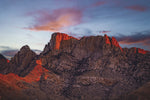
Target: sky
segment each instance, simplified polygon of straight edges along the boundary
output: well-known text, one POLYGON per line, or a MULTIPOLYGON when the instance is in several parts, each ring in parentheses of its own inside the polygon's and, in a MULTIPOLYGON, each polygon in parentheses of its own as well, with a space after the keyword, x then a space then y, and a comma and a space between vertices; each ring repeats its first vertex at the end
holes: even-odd
POLYGON ((137 47, 142 48, 146 50, 150 50, 150 0, 1 0, 0 3, 0 53, 7 55, 12 55, 24 45, 29 45, 31 49, 37 52, 42 51, 47 43, 49 42, 52 33, 57 32, 61 32, 66 33, 77 38, 84 36, 91 36, 102 35, 106 34, 111 37, 114 36, 118 41, 122 47, 137 47))

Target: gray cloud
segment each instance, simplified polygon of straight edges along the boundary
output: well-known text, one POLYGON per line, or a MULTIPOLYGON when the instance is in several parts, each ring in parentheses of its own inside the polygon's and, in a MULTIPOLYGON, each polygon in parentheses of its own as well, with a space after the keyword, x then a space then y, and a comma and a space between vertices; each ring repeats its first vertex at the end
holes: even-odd
POLYGON ((117 36, 116 38, 120 44, 127 45, 139 45, 139 47, 142 46, 146 46, 144 47, 150 48, 150 31, 145 31, 141 32, 137 32, 133 34, 128 36, 122 35, 117 36))
POLYGON ((5 56, 13 57, 18 51, 19 50, 7 50, 0 52, 5 56))
MULTIPOLYGON (((8 46, 0 46, 0 53, 5 56, 5 57, 9 59, 15 55, 19 50, 17 49, 12 48, 8 46)), ((41 50, 33 49, 33 50, 36 54, 40 54, 42 51, 41 50)))

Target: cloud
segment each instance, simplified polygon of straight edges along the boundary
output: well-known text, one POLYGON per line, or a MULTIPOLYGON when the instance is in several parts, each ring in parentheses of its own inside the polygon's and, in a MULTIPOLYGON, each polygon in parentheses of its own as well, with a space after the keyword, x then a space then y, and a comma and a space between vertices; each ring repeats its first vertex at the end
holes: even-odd
MULTIPOLYGON (((2 56, 3 55, 8 59, 10 59, 15 56, 15 54, 20 50, 3 50, 5 51, 1 51, 2 56)), ((33 50, 38 56, 42 51, 41 50, 33 49, 33 50)))
POLYGON ((28 33, 25 35, 29 38, 33 38, 35 37, 31 34, 28 33))
POLYGON ((148 8, 143 6, 137 5, 134 5, 126 7, 128 9, 138 11, 143 12, 147 10, 148 8))
POLYGON ((33 50, 38 56, 42 51, 41 50, 33 49, 33 50))
POLYGON ((0 51, 3 50, 12 49, 8 46, 0 46, 0 51))
POLYGON ((84 9, 97 7, 99 6, 103 6, 102 5, 106 4, 106 1, 99 1, 97 2, 96 2, 85 7, 84 8, 84 9))
POLYGON ((144 32, 139 32, 129 36, 119 35, 121 36, 116 37, 119 43, 121 44, 130 45, 134 44, 138 44, 142 46, 146 46, 150 47, 150 31, 142 31, 144 32))
POLYGON ((58 9, 51 11, 42 10, 34 12, 31 12, 26 15, 30 16, 34 16, 35 21, 34 25, 31 25, 31 27, 24 28, 26 29, 38 31, 53 31, 51 32, 59 31, 63 30, 65 28, 76 25, 80 24, 82 21, 82 11, 74 8, 61 8, 59 9, 58 9))
MULTIPOLYGON (((75 31, 76 32, 77 36, 76 37, 86 36, 90 36, 94 35, 92 29, 84 27, 84 28, 79 27, 75 27, 73 30, 73 32, 75 31), (79 33, 81 34, 78 34, 79 33)), ((75 34, 75 33, 74 33, 74 34, 75 34)))
POLYGON ((5 56, 13 57, 18 51, 19 50, 7 50, 0 52, 5 56))
POLYGON ((70 36, 77 38, 79 37, 78 34, 71 32, 66 33, 70 36))
MULTIPOLYGON (((8 59, 9 59, 15 55, 19 50, 17 49, 12 48, 8 46, 0 46, 0 53, 3 55, 8 59)), ((33 49, 31 50, 34 51, 38 56, 42 51, 41 50, 33 49)))
POLYGON ((105 1, 99 1, 97 2, 92 5, 91 6, 91 7, 95 7, 103 5, 107 2, 105 1))
POLYGON ((6 57, 7 59, 11 59, 11 57, 13 57, 18 51, 18 49, 15 49, 11 47, 7 46, 0 46, 0 53, 6 57))
POLYGON ((108 31, 103 30, 103 31, 98 32, 100 33, 104 33, 102 34, 110 33, 112 31, 108 31))
POLYGON ((0 53, 2 53, 4 51, 8 51, 11 50, 9 51, 13 50, 17 50, 17 49, 7 46, 0 46, 0 53))

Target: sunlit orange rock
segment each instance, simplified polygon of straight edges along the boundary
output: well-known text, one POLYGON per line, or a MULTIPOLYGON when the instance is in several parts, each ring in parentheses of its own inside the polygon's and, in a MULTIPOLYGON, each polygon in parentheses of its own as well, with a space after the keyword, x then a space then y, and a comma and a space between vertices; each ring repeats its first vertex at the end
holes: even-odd
POLYGON ((6 75, 0 74, 0 79, 1 79, 7 82, 12 82, 12 80, 20 80, 20 77, 17 75, 13 73, 10 73, 6 75))
POLYGON ((19 88, 17 86, 18 82, 22 82, 23 81, 29 83, 36 82, 40 81, 41 76, 44 74, 45 81, 49 75, 48 72, 50 71, 44 68, 40 65, 36 65, 32 71, 27 75, 25 77, 21 77, 13 73, 5 74, 7 75, 0 74, 0 80, 1 80, 7 83, 8 84, 9 84, 14 87, 19 88))
POLYGON ((10 62, 7 58, 7 63, 9 63, 10 62))
MULTIPOLYGON (((50 71, 46 69, 42 66, 41 67, 42 63, 41 58, 40 60, 36 60, 36 64, 37 64, 31 72, 29 72, 29 74, 24 77, 21 77, 13 73, 5 74, 7 75, 0 74, 0 80, 1 80, 9 84, 14 87, 18 88, 16 84, 19 82, 23 81, 29 83, 36 82, 40 81, 41 76, 44 74, 45 81, 49 75, 48 72, 50 71)), ((9 60, 6 61, 9 62, 9 60)))
POLYGON ((41 65, 42 65, 42 63, 41 58, 40 60, 36 60, 36 64, 41 65))
POLYGON ((34 82, 38 82, 40 80, 41 76, 41 75, 45 73, 45 76, 47 72, 50 72, 48 70, 44 68, 40 65, 39 65, 35 66, 35 67, 28 75, 23 78, 25 81, 29 83, 34 82))
POLYGON ((133 47, 134 49, 134 53, 146 54, 148 51, 145 50, 140 48, 133 47))
POLYGON ((134 49, 134 53, 138 52, 136 51, 137 49, 135 46, 134 49))
POLYGON ((148 52, 143 49, 138 48, 138 53, 145 54, 148 52))
POLYGON ((106 44, 111 44, 111 43, 108 36, 105 34, 105 36, 104 36, 106 44))
POLYGON ((111 44, 115 46, 120 48, 121 51, 123 51, 119 44, 117 40, 113 37, 112 38, 111 43, 109 38, 105 33, 104 37, 106 45, 107 44, 111 44))
POLYGON ((123 51, 118 42, 113 36, 112 38, 112 42, 111 40, 112 44, 113 45, 120 48, 121 51, 123 51))
MULTIPOLYGON (((17 86, 19 82, 23 80, 23 78, 18 76, 19 75, 17 75, 13 73, 10 73, 6 75, 0 74, 0 81, 1 79, 4 83, 8 84, 16 89, 18 89, 20 88, 17 86)), ((27 88, 24 86, 23 86, 24 85, 20 83, 19 87, 20 86, 23 88, 27 88), (21 86, 21 85, 22 85, 22 86, 21 86)))
POLYGON ((78 40, 78 39, 71 36, 66 35, 68 34, 61 33, 57 33, 56 38, 55 45, 55 49, 59 50, 61 42, 61 41, 65 40, 74 39, 78 40))

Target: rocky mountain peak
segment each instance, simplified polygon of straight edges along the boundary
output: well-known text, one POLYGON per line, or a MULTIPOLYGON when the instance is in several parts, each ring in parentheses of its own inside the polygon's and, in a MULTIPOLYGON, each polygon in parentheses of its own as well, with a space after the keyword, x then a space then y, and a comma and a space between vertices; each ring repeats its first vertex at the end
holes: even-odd
POLYGON ((36 55, 36 53, 31 50, 30 51, 30 47, 26 45, 24 46, 19 50, 21 51, 18 51, 16 55, 11 59, 9 63, 10 63, 10 66, 7 70, 7 72, 12 72, 18 74, 30 65, 31 61, 33 60, 36 55))
POLYGON ((50 41, 45 47, 43 53, 45 53, 52 50, 59 50, 61 45, 61 42, 66 40, 75 39, 73 40, 78 40, 78 39, 68 35, 64 33, 62 33, 56 32, 58 33, 53 33, 50 41))
POLYGON ((64 33, 53 33, 50 41, 45 47, 43 52, 41 53, 44 54, 45 54, 49 52, 54 50, 59 51, 57 50, 67 52, 69 53, 72 52, 76 55, 76 54, 80 49, 79 54, 80 54, 82 50, 83 52, 85 48, 85 53, 85 55, 87 55, 86 52, 89 54, 93 52, 101 52, 102 49, 105 49, 105 50, 102 51, 106 51, 107 54, 107 51, 117 50, 117 51, 119 50, 123 52, 123 51, 118 42, 114 37, 111 38, 105 34, 103 38, 103 36, 95 36, 83 37, 79 40, 80 39, 75 38, 64 33), (108 48, 105 48, 105 43, 106 44, 107 44, 110 46, 106 46, 108 48), (118 48, 120 49, 117 49, 118 48))
MULTIPOLYGON (((81 51, 79 51, 80 54, 82 50, 83 52, 84 50, 82 49, 86 49, 85 51, 87 52, 90 53, 92 51, 96 51, 101 52, 102 48, 103 50, 103 51, 107 53, 107 52, 112 51, 116 52, 120 51, 126 53, 129 51, 133 51, 133 54, 139 53, 141 54, 145 54, 149 51, 145 51, 144 49, 136 48, 129 50, 122 49, 115 37, 110 37, 105 34, 104 36, 91 36, 83 37, 80 39, 78 39, 74 37, 68 35, 64 33, 62 33, 56 32, 58 33, 53 33, 50 41, 45 47, 42 53, 40 54, 44 54, 54 50, 54 51, 57 50, 55 51, 60 51, 69 52, 67 53, 73 52, 77 53, 77 49, 81 51), (106 46, 105 48, 105 44, 109 44, 106 46)), ((26 46, 25 48, 27 48, 26 46)))
POLYGON ((105 33, 104 37, 106 45, 107 44, 109 44, 116 47, 119 47, 122 52, 123 52, 123 50, 120 46, 118 42, 115 37, 113 37, 110 39, 105 33))
POLYGON ((112 37, 112 41, 111 39, 112 45, 113 45, 120 48, 121 51, 123 51, 115 37, 112 37))
MULTIPOLYGON (((20 89, 19 93, 23 93, 16 99, 16 93, 9 98, 3 100, 10 100, 10 98, 15 98, 11 100, 27 100, 19 97, 23 97, 23 95, 30 100, 36 99, 41 100, 49 100, 50 97, 53 100, 95 100, 99 99, 106 100, 111 100, 115 99, 127 94, 140 87, 144 84, 150 81, 150 54, 146 51, 142 49, 138 48, 124 48, 122 49, 117 41, 114 37, 110 38, 110 37, 106 35, 102 36, 93 36, 83 37, 79 40, 66 34, 62 33, 53 33, 50 42, 46 46, 42 54, 37 56, 27 45, 22 47, 18 53, 11 59, 9 63, 3 64, 0 63, 0 80, 0 93, 2 97, 8 97, 6 90, 10 91, 9 95, 14 93, 20 89)), ((4 57, 0 55, 0 59, 4 57)))
POLYGON ((12 61, 16 60, 14 61, 19 63, 20 61, 20 64, 25 57, 29 57, 33 55, 34 57, 36 55, 30 48, 28 45, 24 45, 26 46, 23 46, 17 54, 13 57, 11 61, 12 61))
POLYGON ((105 34, 104 36, 106 44, 111 44, 110 41, 109 37, 105 34))
POLYGON ((53 46, 52 48, 56 49, 54 50, 59 50, 60 48, 61 42, 65 40, 75 39, 78 40, 78 39, 68 35, 64 33, 54 33, 53 35, 52 33, 52 38, 51 39, 53 46))
POLYGON ((20 50, 20 52, 31 51, 29 46, 27 45, 23 46, 20 50))

